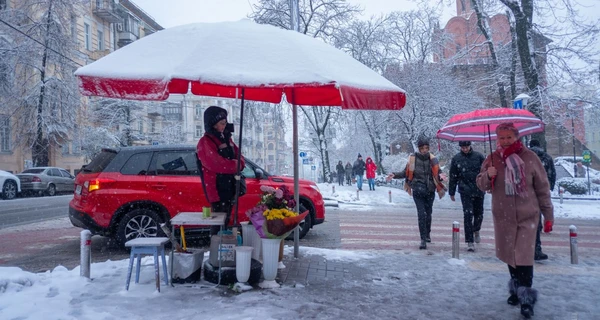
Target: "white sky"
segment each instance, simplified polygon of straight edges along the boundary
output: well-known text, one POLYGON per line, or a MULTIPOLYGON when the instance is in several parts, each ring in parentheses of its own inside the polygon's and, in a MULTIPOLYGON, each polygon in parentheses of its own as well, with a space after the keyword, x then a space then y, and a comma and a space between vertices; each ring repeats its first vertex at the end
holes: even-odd
MULTIPOLYGON (((198 22, 209 22, 236 21, 245 18, 248 14, 252 12, 252 5, 258 2, 255 0, 174 0, 169 1, 159 0, 134 0, 132 1, 153 17, 162 26, 166 28, 183 24, 198 22)), ((417 8, 416 2, 409 0, 349 0, 350 3, 361 5, 365 10, 366 17, 394 11, 404 11, 417 8)))

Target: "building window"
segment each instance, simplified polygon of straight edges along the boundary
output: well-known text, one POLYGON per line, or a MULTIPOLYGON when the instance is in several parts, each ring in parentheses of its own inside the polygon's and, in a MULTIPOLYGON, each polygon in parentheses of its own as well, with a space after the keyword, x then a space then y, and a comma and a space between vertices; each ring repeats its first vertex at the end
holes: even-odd
POLYGON ((87 50, 91 50, 91 28, 89 24, 85 23, 84 23, 85 41, 85 47, 87 50))
POLYGON ((196 125, 195 133, 195 137, 201 137, 203 133, 203 130, 202 125, 196 125))
POLYGON ((156 119, 152 118, 151 121, 151 133, 155 133, 156 131, 156 119))
POLYGON ((0 152, 9 152, 10 150, 10 118, 7 116, 3 116, 5 117, 0 116, 0 152))
POLYGON ((268 155, 268 159, 269 161, 273 161, 274 159, 274 155, 268 155))
POLYGON ((197 119, 201 119, 202 115, 202 109, 201 104, 200 106, 199 104, 195 106, 195 118, 197 119))
POLYGON ((105 49, 104 44, 104 32, 100 30, 98 30, 98 50, 103 50, 105 49))
POLYGON ((0 10, 3 10, 7 8, 7 0, 0 0, 0 10))
POLYGON ((274 144, 273 143, 269 143, 268 146, 268 150, 274 150, 274 144))
POLYGON ((138 120, 138 129, 139 133, 143 133, 143 122, 140 118, 140 120, 138 120))

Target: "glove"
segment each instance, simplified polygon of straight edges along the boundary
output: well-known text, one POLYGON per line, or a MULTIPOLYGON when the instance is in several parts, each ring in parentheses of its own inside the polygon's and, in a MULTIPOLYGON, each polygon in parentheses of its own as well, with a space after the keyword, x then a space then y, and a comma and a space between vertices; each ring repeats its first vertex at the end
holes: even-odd
POLYGON ((545 221, 544 223, 544 227, 543 229, 544 233, 548 233, 552 231, 553 230, 552 226, 553 228, 553 221, 545 221))

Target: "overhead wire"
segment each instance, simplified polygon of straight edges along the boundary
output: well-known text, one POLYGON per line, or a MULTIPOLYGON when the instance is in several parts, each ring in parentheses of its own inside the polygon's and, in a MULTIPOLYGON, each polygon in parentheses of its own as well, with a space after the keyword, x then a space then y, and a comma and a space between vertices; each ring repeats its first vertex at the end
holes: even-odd
POLYGON ((81 67, 85 65, 83 65, 77 62, 57 51, 47 46, 41 42, 27 34, 23 32, 14 26, 7 22, 1 19, 0 18, 0 22, 6 25, 10 28, 16 31, 30 39, 35 42, 41 45, 51 51, 66 59, 79 66, 81 67))

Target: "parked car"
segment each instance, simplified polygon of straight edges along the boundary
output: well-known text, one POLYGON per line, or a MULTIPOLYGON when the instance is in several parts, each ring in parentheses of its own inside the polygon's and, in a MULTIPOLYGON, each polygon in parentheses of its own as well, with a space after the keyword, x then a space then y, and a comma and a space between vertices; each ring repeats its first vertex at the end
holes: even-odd
POLYGON ((0 197, 7 200, 16 198, 17 194, 21 192, 21 184, 19 178, 11 173, 6 171, 0 170, 0 197))
POLYGON ((56 167, 36 167, 27 169, 17 175, 21 182, 21 187, 23 192, 44 195, 53 196, 61 192, 73 192, 74 190, 75 177, 64 169, 56 167))
MULTIPOLYGON (((203 206, 210 206, 204 192, 198 170, 198 163, 195 146, 172 146, 149 146, 103 149, 89 164, 84 166, 77 176, 74 197, 69 206, 69 217, 74 226, 89 229, 92 233, 114 238, 122 245, 128 240, 139 237, 164 236, 159 224, 168 223, 170 219, 181 212, 201 212, 203 206)), ((246 158, 246 166, 242 174, 246 177, 247 193, 239 199, 238 221, 249 221, 244 212, 255 206, 260 200, 262 193, 259 188, 264 185, 275 187, 284 185, 293 190, 293 178, 272 175, 246 158)), ((300 204, 310 212, 301 225, 300 237, 304 237, 309 230, 313 226, 324 222, 325 211, 323 198, 314 182, 300 179, 300 204)))

